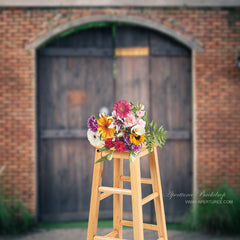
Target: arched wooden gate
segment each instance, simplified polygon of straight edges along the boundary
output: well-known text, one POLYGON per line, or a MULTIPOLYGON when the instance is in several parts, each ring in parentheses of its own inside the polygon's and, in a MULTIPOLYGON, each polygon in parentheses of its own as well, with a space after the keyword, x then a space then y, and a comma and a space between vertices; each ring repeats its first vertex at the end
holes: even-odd
MULTIPOLYGON (((141 27, 111 24, 111 25, 85 29, 57 39, 38 51, 38 151, 39 219, 43 221, 59 221, 88 219, 91 183, 93 167, 94 150, 89 144, 86 137, 87 119, 92 113, 97 114, 102 107, 112 108, 112 104, 117 100, 124 99, 135 102, 138 100, 144 103, 150 115, 168 130, 168 138, 166 146, 159 151, 160 167, 167 221, 173 221, 178 220, 186 210, 185 199, 174 197, 170 199, 168 195, 170 192, 177 193, 192 193, 191 112, 191 54, 189 50, 177 42, 156 32, 141 27)), ((112 216, 112 197, 101 202, 101 218, 108 218, 112 216)), ((105 167, 103 180, 105 184, 112 185, 112 162, 107 162, 105 167)), ((152 211, 153 205, 150 204, 144 208, 144 215, 146 220, 153 220, 152 211)), ((124 215, 130 217, 131 205, 129 199, 125 199, 124 215)), ((149 175, 147 160, 142 159, 142 171, 145 176, 149 175)), ((143 195, 148 194, 151 189, 147 186, 143 186, 143 195)), ((128 172, 128 162, 125 162, 125 171, 128 172)))

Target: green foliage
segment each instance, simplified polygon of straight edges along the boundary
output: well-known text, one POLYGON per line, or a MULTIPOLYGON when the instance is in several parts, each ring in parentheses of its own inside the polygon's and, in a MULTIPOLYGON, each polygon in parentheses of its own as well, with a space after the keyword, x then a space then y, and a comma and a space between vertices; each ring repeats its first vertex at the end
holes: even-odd
POLYGON ((132 164, 135 160, 138 154, 138 151, 136 154, 135 152, 131 150, 130 152, 129 150, 129 159, 131 163, 132 161, 132 164))
MULTIPOLYGON (((112 160, 113 152, 110 153, 102 157, 95 162, 95 164, 106 160, 110 160, 108 161, 112 160)), ((109 150, 111 149, 106 146, 104 146, 99 150, 98 151, 100 152, 109 150)))
POLYGON ((235 189, 230 186, 226 184, 223 184, 218 187, 209 189, 203 192, 205 194, 199 194, 195 208, 191 207, 186 215, 185 220, 183 226, 188 230, 195 230, 209 233, 214 234, 240 234, 240 197, 239 193, 235 189))
POLYGON ((15 196, 10 198, 11 199, 7 201, 4 195, 3 190, 0 190, 0 234, 15 234, 24 233, 28 231, 33 228, 34 223, 31 215, 24 204, 22 202, 19 197, 15 196))
POLYGON ((112 160, 113 154, 113 152, 112 152, 108 154, 99 159, 95 162, 95 164, 106 160, 110 160, 108 161, 112 160))
POLYGON ((130 104, 132 108, 131 110, 135 115, 137 111, 141 110, 142 105, 139 103, 139 102, 138 100, 136 105, 131 102, 130 103, 130 104))
POLYGON ((146 123, 145 129, 146 131, 145 135, 146 137, 146 145, 149 152, 150 153, 154 144, 155 143, 157 143, 161 148, 165 143, 166 139, 166 135, 167 131, 164 131, 163 127, 161 126, 158 128, 157 124, 158 123, 153 120, 149 123, 147 112, 145 112, 143 119, 146 123))

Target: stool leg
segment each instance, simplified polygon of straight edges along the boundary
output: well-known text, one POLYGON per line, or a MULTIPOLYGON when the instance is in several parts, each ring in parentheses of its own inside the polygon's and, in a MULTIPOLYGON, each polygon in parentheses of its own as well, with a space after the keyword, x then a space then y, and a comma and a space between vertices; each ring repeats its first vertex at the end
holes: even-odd
POLYGON ((157 153, 157 149, 155 146, 154 148, 150 155, 149 154, 149 159, 150 171, 152 180, 152 184, 153 192, 158 192, 159 194, 159 196, 158 197, 154 199, 155 210, 157 223, 158 229, 158 233, 159 239, 167 240, 168 239, 167 234, 166 225, 164 208, 162 192, 160 176, 158 158, 157 153))
POLYGON ((130 163, 130 174, 131 182, 132 200, 132 204, 133 222, 134 240, 144 240, 143 225, 143 220, 142 203, 142 199, 141 182, 140 163, 140 159, 138 156, 133 163, 130 163))
MULTIPOLYGON (((120 223, 122 219, 123 203, 123 195, 121 194, 114 194, 113 199, 113 230, 117 232, 118 233, 116 237, 121 238, 122 238, 122 226, 120 223)), ((113 187, 116 188, 123 188, 123 183, 120 178, 123 173, 123 159, 116 158, 115 160, 114 158, 114 180, 113 187)))
MULTIPOLYGON (((100 194, 99 190, 98 190, 102 183, 102 182, 103 162, 99 162, 101 163, 94 164, 93 178, 92 183, 91 201, 90 208, 89 216, 88 229, 87 240, 93 240, 97 232, 97 227, 98 221, 99 209, 100 197, 99 199, 100 194)), ((102 154, 96 151, 95 154, 95 162, 99 159, 100 159, 102 154)))

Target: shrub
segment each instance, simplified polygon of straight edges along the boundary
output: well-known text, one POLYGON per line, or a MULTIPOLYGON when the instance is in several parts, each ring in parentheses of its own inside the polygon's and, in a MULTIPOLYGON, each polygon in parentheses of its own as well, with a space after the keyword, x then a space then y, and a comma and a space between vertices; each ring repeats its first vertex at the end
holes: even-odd
POLYGON ((184 227, 189 230, 196 230, 214 234, 240 234, 240 196, 238 191, 226 184, 223 184, 216 188, 210 188, 207 190, 202 192, 202 194, 199 194, 195 208, 192 206, 186 216, 184 223, 184 227), (230 200, 231 202, 225 203, 230 200))
POLYGON ((0 234, 15 234, 24 233, 28 231, 33 228, 34 222, 32 217, 30 213, 22 202, 20 198, 17 196, 12 197, 7 201, 4 195, 3 190, 0 190, 0 234))

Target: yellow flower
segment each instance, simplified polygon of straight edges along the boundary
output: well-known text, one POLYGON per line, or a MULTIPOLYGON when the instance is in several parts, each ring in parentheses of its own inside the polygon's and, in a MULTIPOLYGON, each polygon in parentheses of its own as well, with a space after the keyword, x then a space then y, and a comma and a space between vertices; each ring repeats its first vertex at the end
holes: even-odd
POLYGON ((130 139, 131 143, 136 144, 134 145, 139 145, 145 141, 146 139, 144 135, 145 134, 139 135, 135 134, 137 133, 134 133, 130 134, 130 139))
POLYGON ((114 128, 109 128, 109 127, 113 121, 113 119, 108 119, 108 116, 107 115, 103 115, 97 120, 98 126, 99 124, 98 130, 100 133, 102 138, 112 138, 114 134, 115 130, 115 126, 114 128))

